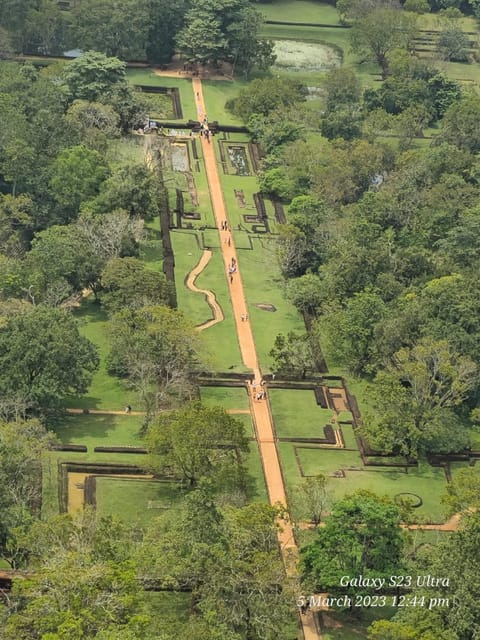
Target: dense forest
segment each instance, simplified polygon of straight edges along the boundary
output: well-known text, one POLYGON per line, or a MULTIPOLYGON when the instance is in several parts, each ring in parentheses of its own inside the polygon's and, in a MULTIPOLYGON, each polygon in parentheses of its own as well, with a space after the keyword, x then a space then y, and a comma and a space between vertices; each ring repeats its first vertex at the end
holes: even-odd
POLYGON ((480 635, 479 478, 473 465, 460 471, 441 498, 446 515, 461 518, 461 527, 437 541, 416 542, 412 504, 363 490, 338 498, 324 475, 304 476, 292 497, 294 508, 307 515, 312 528, 302 540, 297 575, 287 577, 278 550, 278 531, 289 516, 283 507, 253 499, 247 459, 253 439, 243 423, 223 408, 200 403, 197 373, 213 368, 205 341, 186 312, 177 307, 173 282, 144 262, 144 247, 165 207, 165 185, 138 155, 121 157, 120 148, 148 118, 151 104, 128 80, 127 60, 167 66, 175 53, 183 63, 214 68, 227 61, 242 80, 222 103, 260 150, 259 190, 264 197, 284 206, 287 221, 276 226, 275 253, 285 298, 307 319, 308 331, 269 336, 273 376, 298 379, 315 370, 320 350, 330 370, 355 383, 362 410, 361 436, 376 453, 416 465, 439 454, 467 455, 478 444, 480 373, 480 99, 476 86, 454 79, 437 61, 477 64, 461 20, 480 18, 479 0, 339 0, 328 3, 348 30, 351 48, 361 63, 375 66, 375 80, 367 83, 353 64, 322 72, 314 98, 304 79, 269 71, 275 61, 274 42, 261 35, 263 3, 245 0, 167 1, 163 0, 87 0, 65 4, 52 0, 0 0, 0 537, 0 568, 18 572, 11 591, 0 590, 0 637, 9 640, 263 640, 296 638, 300 594, 325 592, 343 599, 349 620, 362 618, 354 599, 377 593, 370 587, 344 587, 341 577, 362 575, 407 590, 385 591, 416 600, 376 618, 362 637, 372 640, 473 640, 480 635), (130 526, 115 515, 98 515, 89 507, 75 514, 41 512, 52 463, 45 462, 62 444, 56 432, 72 402, 86 393, 103 361, 109 376, 135 396, 141 409, 142 473, 177 479, 175 507, 151 522, 130 526), (103 351, 85 334, 76 314, 88 295, 109 329, 108 347, 103 351), (418 17, 433 12, 440 22, 435 61, 417 54, 418 17), (79 58, 39 64, 23 55, 59 56, 72 47, 86 51, 79 58), (437 583, 415 581, 425 574, 443 579, 437 583), (388 583, 392 576, 407 576, 404 585, 388 583), (178 598, 174 607, 162 597, 167 593, 178 598))

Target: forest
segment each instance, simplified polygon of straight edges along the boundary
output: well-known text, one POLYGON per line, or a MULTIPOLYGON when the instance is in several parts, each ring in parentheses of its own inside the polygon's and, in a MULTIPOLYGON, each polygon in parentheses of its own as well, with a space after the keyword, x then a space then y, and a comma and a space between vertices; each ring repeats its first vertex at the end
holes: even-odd
POLYGON ((473 640, 480 635, 480 283, 480 101, 479 0, 273 0, 265 3, 246 0, 122 0, 0 0, 0 638, 7 640, 345 640, 473 640), (275 494, 265 443, 274 447, 280 485, 275 494), (303 51, 331 54, 323 68, 312 68, 303 51), (314 606, 319 593, 344 603, 330 608, 314 606))

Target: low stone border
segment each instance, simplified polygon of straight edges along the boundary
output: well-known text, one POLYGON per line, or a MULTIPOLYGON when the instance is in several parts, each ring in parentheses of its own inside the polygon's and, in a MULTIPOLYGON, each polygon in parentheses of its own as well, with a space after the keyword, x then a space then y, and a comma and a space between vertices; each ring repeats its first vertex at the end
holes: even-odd
POLYGON ((404 497, 406 497, 408 501, 411 496, 415 499, 413 503, 409 501, 409 505, 413 508, 420 508, 423 504, 423 499, 419 495, 409 492, 402 492, 394 495, 394 501, 397 505, 401 505, 404 497))

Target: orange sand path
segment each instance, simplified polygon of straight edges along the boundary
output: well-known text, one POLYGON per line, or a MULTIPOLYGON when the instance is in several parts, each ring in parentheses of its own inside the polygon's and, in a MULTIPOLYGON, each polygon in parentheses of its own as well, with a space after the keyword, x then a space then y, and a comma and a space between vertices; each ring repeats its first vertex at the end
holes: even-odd
MULTIPOLYGON (((242 321, 242 315, 247 313, 247 309, 239 265, 233 237, 229 230, 222 230, 222 222, 228 222, 228 218, 214 151, 214 140, 207 141, 203 135, 201 139, 203 155, 215 220, 220 236, 223 260, 231 298, 240 350, 244 364, 253 370, 254 381, 260 382, 262 375, 260 370, 250 320, 242 321), (236 262, 237 269, 232 278, 227 274, 233 258, 236 262)), ((272 505, 279 503, 286 508, 287 504, 282 474, 275 441, 268 398, 261 401, 251 401, 251 408, 255 426, 255 431, 264 470, 268 494, 272 505)), ((290 523, 281 521, 281 529, 278 536, 282 555, 288 573, 293 575, 295 571, 295 562, 298 552, 290 523)), ((192 85, 199 117, 203 118, 206 113, 201 82, 200 78, 192 78, 192 85)), ((316 628, 312 615, 302 616, 302 623, 305 640, 317 640, 321 637, 316 628)))

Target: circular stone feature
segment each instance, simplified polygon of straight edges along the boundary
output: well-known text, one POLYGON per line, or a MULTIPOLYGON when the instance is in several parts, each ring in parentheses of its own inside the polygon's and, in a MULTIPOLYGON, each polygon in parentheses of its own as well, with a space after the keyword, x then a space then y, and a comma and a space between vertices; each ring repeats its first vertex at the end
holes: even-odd
POLYGON ((276 57, 274 68, 290 71, 311 72, 327 71, 340 66, 342 61, 340 52, 333 46, 317 43, 311 43, 293 40, 278 40, 274 42, 274 53, 276 57))
POLYGON ((422 498, 416 494, 407 492, 403 492, 395 495, 394 497, 394 501, 397 505, 403 502, 408 502, 412 508, 418 508, 422 506, 423 502, 422 498))
POLYGON ((255 306, 260 309, 266 311, 273 312, 277 311, 276 307, 272 304, 266 303, 259 303, 254 305, 255 306))

